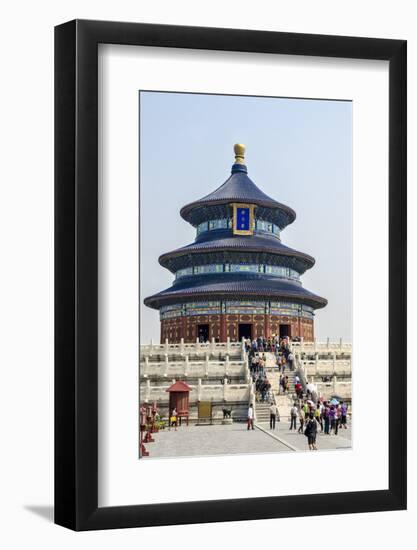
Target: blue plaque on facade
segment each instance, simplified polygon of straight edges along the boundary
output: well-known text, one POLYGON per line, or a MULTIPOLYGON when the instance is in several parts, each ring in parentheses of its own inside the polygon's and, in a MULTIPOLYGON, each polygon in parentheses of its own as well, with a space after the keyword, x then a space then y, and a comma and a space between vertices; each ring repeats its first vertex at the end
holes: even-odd
POLYGON ((236 229, 240 230, 244 230, 246 231, 250 230, 250 209, 247 207, 238 207, 236 210, 236 229))

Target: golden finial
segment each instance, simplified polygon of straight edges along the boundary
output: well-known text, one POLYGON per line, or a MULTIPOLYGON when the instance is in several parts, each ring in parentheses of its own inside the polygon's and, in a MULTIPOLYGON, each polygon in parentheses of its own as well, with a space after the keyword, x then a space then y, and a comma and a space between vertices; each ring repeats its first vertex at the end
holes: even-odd
POLYGON ((245 149, 246 149, 245 145, 241 144, 236 144, 234 145, 235 159, 235 164, 245 164, 245 158, 244 160, 245 153, 245 149))

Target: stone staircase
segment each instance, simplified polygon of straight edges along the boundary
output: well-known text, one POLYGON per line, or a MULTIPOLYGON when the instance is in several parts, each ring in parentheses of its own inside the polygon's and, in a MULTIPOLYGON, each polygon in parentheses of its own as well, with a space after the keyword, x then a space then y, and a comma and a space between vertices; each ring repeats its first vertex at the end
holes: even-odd
POLYGON ((281 421, 285 421, 290 418, 290 412, 291 408, 293 405, 293 401, 290 395, 279 395, 275 394, 276 405, 277 405, 281 421))
POLYGON ((269 423, 270 417, 269 409, 270 405, 270 402, 258 402, 255 404, 256 422, 263 423, 269 423))
MULTIPOLYGON (((272 391, 274 395, 276 404, 278 409, 281 420, 285 420, 290 417, 290 410, 293 404, 293 396, 295 393, 294 380, 295 376, 295 372, 286 367, 284 374, 288 376, 289 382, 289 390, 288 394, 279 394, 279 384, 280 372, 276 366, 275 355, 269 352, 264 355, 266 355, 266 373, 272 387, 272 391)), ((264 405, 261 403, 257 403, 256 406, 257 419, 258 419, 258 409, 259 405, 264 405)), ((268 417, 269 422, 269 412, 267 409, 268 417)), ((262 412, 262 418, 264 417, 264 413, 262 412)), ((257 420, 262 422, 264 420, 257 420)))
MULTIPOLYGON (((292 396, 286 395, 279 395, 274 392, 275 402, 278 408, 280 420, 286 422, 290 417, 290 410, 293 404, 292 396)), ((270 415, 269 409, 270 405, 270 402, 255 402, 255 408, 256 422, 261 423, 269 423, 270 415)))

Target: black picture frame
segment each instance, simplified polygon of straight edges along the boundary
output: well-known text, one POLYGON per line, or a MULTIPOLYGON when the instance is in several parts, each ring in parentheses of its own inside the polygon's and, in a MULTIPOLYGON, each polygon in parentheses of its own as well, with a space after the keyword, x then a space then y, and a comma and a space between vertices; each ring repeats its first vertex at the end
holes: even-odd
POLYGON ((98 21, 74 20, 55 27, 55 523, 76 530, 86 530, 257 519, 394 510, 406 508, 406 178, 406 41, 214 28, 206 28, 98 21), (384 60, 389 61, 389 340, 396 343, 389 346, 389 410, 396 413, 389 415, 389 488, 385 490, 238 499, 113 507, 98 507, 98 313, 98 54, 98 44, 118 44, 363 59, 384 60))

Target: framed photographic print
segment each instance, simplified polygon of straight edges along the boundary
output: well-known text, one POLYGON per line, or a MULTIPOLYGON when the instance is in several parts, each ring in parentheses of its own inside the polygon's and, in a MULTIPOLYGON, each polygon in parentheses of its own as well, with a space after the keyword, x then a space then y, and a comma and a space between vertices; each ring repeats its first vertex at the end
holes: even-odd
POLYGON ((83 530, 393 510, 406 508, 406 41, 78 20, 55 27, 56 354, 55 359, 55 522, 72 529, 83 530))

